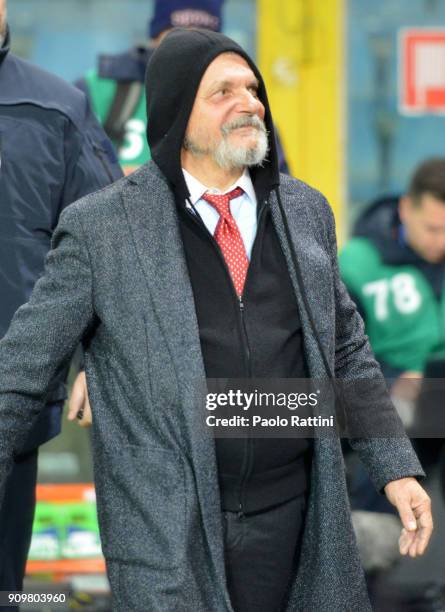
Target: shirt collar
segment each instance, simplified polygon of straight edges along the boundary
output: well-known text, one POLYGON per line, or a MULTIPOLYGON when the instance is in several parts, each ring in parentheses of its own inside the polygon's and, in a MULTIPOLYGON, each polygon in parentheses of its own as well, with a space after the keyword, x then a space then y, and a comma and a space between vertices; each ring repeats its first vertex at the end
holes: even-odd
MULTIPOLYGON (((193 206, 198 202, 207 191, 212 191, 193 176, 186 170, 182 168, 186 184, 190 194, 190 200, 193 206)), ((241 187, 245 193, 250 199, 252 202, 256 202, 256 197, 255 192, 249 171, 246 167, 243 173, 237 181, 224 192, 228 193, 236 187, 241 187)))

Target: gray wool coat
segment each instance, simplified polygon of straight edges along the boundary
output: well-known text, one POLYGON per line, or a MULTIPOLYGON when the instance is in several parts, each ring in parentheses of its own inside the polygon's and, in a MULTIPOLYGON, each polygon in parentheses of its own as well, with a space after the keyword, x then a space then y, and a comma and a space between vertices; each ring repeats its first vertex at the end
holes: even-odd
MULTIPOLYGON (((86 371, 93 414, 93 444, 97 502, 102 542, 116 611, 171 612, 228 612, 232 610, 225 582, 222 529, 214 443, 197 408, 199 391, 205 380, 194 301, 186 265, 173 195, 157 166, 152 161, 128 177, 71 205, 61 216, 43 277, 38 281, 29 303, 18 310, 8 333, 0 343, 0 482, 3 487, 13 453, 29 429, 32 417, 42 408, 46 390, 55 371, 68 360, 79 341, 84 339, 86 371)), ((370 609, 350 518, 340 442, 335 438, 315 439, 311 487, 299 570, 294 582, 287 608, 288 612, 363 612, 370 609)), ((330 363, 337 376, 352 379, 379 375, 360 319, 338 276, 333 215, 323 196, 303 183, 282 175, 280 189, 312 313, 330 363)), ((423 473, 407 438, 354 440, 378 490, 395 478, 423 473)), ((271 193, 270 206, 300 307, 309 370, 312 377, 325 377, 325 369, 305 313, 275 197, 271 193)))

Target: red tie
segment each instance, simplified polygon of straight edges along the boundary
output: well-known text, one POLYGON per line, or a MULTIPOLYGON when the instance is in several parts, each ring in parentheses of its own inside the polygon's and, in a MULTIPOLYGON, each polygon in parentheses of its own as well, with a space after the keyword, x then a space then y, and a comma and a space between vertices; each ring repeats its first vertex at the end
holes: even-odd
POLYGON ((217 195, 206 193, 201 197, 216 209, 220 216, 218 223, 215 230, 214 237, 219 245, 231 275, 234 286, 238 296, 242 295, 249 264, 244 244, 237 224, 230 211, 230 200, 240 196, 244 191, 238 186, 230 192, 225 194, 217 195))

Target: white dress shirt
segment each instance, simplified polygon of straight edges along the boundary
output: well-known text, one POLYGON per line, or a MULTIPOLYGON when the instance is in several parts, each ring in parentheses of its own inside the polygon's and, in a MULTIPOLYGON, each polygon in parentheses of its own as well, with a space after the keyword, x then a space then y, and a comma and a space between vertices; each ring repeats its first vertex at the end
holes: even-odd
MULTIPOLYGON (((237 187, 241 187, 244 193, 230 201, 230 210, 238 226, 246 251, 247 256, 250 261, 251 252, 257 229, 257 201, 253 185, 248 171, 246 168, 240 178, 223 193, 228 193, 237 187)), ((210 194, 221 194, 222 192, 216 189, 209 188, 204 185, 183 168, 182 170, 190 195, 190 200, 210 233, 214 235, 215 230, 220 216, 215 208, 209 203, 201 198, 207 192, 210 194)), ((186 206, 191 209, 190 205, 187 201, 186 206)))

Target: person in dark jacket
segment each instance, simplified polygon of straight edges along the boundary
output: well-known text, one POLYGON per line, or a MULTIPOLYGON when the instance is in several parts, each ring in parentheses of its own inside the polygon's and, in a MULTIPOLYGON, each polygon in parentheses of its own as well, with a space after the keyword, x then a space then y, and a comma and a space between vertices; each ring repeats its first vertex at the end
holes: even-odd
MULTIPOLYGON (((126 175, 151 158, 150 148, 145 138, 147 120, 144 82, 146 66, 151 55, 167 32, 176 27, 198 27, 216 31, 222 31, 222 16, 223 0, 155 0, 153 17, 149 23, 148 32, 149 39, 146 45, 137 45, 126 51, 118 54, 100 54, 97 67, 88 71, 84 77, 76 82, 77 86, 88 95, 94 112, 117 149, 120 163, 126 175)), ((277 135, 280 171, 290 173, 279 137, 277 135)))
MULTIPOLYGON (((5 334, 15 311, 28 300, 35 283, 43 271, 44 259, 50 248, 50 241, 62 210, 76 199, 107 185, 122 175, 111 144, 91 112, 84 94, 71 85, 12 54, 9 49, 10 38, 6 22, 5 0, 0 1, 0 294, 0 338, 5 334)), ((13 470, 8 480, 5 503, 0 514, 0 590, 21 591, 27 554, 30 542, 35 503, 35 491, 38 447, 59 433, 61 425, 61 412, 66 394, 64 369, 54 377, 46 395, 46 407, 35 421, 15 460, 13 470)))
MULTIPOLYGON (((371 377, 379 393, 366 399, 363 418, 356 404, 346 407, 352 422, 360 421, 360 435, 350 440, 370 470, 375 484, 398 508, 404 527, 399 547, 403 554, 423 554, 433 529, 429 498, 415 478, 424 474, 385 391, 383 378, 364 335, 362 322, 338 276, 334 217, 321 193, 279 172, 272 116, 262 75, 246 52, 230 38, 209 30, 176 28, 164 38, 147 67, 148 139, 154 159, 115 184, 70 206, 61 216, 43 278, 37 284, 28 304, 18 311, 0 345, 0 501, 3 482, 30 411, 39 412, 51 373, 63 364, 81 337, 93 415, 93 449, 99 523, 115 611, 260 612, 315 610, 319 612, 369 611, 369 606, 349 515, 339 437, 315 435, 313 440, 246 437, 242 440, 216 440, 205 419, 206 378, 274 378, 339 376, 347 381, 371 377), (384 424, 384 437, 374 437, 369 421, 384 424)), ((334 407, 328 396, 317 408, 323 415, 334 407)))

